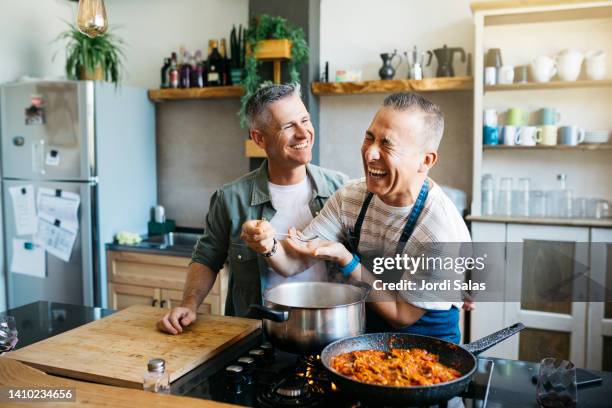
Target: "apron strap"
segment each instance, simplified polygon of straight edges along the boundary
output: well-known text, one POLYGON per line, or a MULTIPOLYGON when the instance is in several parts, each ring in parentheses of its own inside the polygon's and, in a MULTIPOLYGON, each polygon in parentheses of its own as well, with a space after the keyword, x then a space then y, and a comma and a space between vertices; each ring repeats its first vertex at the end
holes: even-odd
POLYGON ((405 225, 396 249, 396 254, 400 254, 404 251, 406 244, 413 232, 416 226, 417 221, 424 207, 425 202, 427 198, 429 189, 429 183, 428 179, 425 179, 418 196, 409 215, 408 219, 405 225))
POLYGON ((351 245, 352 245, 352 249, 354 253, 358 254, 358 248, 360 240, 360 235, 363 222, 369 206, 373 198, 374 194, 370 192, 368 192, 360 211, 354 227, 351 245))

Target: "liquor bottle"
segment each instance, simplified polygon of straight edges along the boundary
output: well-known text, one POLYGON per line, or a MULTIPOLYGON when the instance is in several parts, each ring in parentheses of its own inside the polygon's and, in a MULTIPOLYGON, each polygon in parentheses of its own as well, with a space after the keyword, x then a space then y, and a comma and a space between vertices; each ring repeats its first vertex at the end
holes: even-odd
POLYGON ((161 69, 161 83, 160 87, 163 89, 164 88, 169 88, 169 70, 171 65, 170 62, 170 58, 164 58, 164 64, 162 68, 161 69))
POLYGON ((212 51, 210 53, 208 57, 208 61, 207 80, 208 86, 218 86, 222 85, 221 70, 222 62, 222 58, 217 47, 217 40, 210 40, 209 44, 212 51))
POLYGON ((230 85, 229 76, 229 65, 227 59, 227 53, 226 42, 225 38, 220 40, 219 54, 220 53, 222 59, 220 71, 221 83, 223 85, 230 85))
POLYGON ((191 65, 192 65, 191 70, 192 68, 191 75, 191 87, 195 87, 200 88, 204 86, 203 77, 202 55, 200 50, 197 50, 192 58, 191 65))
POLYGON ((185 51, 183 55, 183 63, 180 68, 180 88, 191 88, 191 68, 190 61, 191 57, 189 52, 185 51))
POLYGON ((172 53, 171 63, 168 76, 169 78, 169 87, 172 88, 178 88, 179 86, 179 73, 177 65, 177 56, 175 52, 172 53))

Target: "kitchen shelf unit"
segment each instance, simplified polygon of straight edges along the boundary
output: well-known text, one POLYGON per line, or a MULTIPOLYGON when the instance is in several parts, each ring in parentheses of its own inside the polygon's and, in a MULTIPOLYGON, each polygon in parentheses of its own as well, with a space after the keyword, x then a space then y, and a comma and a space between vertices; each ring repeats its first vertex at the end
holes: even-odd
POLYGON ((482 146, 483 108, 506 109, 510 107, 520 107, 533 113, 542 106, 552 106, 563 111, 561 125, 578 125, 588 129, 611 128, 608 117, 612 80, 563 82, 536 83, 484 86, 484 55, 487 48, 500 47, 506 64, 523 64, 538 55, 551 55, 559 51, 556 45, 583 50, 601 48, 610 54, 609 39, 612 16, 612 1, 547 0, 517 1, 472 3, 475 28, 474 75, 473 200, 471 208, 472 238, 474 242, 500 243, 502 264, 495 271, 503 285, 504 293, 519 293, 520 297, 488 303, 486 308, 475 309, 472 313, 470 338, 476 338, 518 321, 523 322, 527 328, 519 334, 486 352, 488 356, 536 361, 543 356, 553 356, 571 360, 579 367, 599 369, 612 363, 612 307, 598 302, 572 300, 594 289, 590 284, 570 286, 571 299, 564 302, 541 301, 534 305, 521 300, 542 282, 555 285, 585 269, 594 282, 606 282, 606 272, 612 262, 612 220, 481 216, 481 180, 483 173, 493 173, 495 177, 529 177, 540 183, 550 179, 550 190, 556 173, 567 173, 570 187, 575 187, 578 196, 610 198, 610 188, 602 179, 610 170, 610 145, 546 146, 482 146), (589 160, 584 160, 584 156, 571 153, 589 151, 589 160), (544 151, 536 156, 526 155, 525 151, 544 151), (556 250, 568 250, 563 257, 556 250), (555 38, 554 44, 547 42, 547 38, 555 38), (503 154, 490 153, 499 149, 503 154), (519 153, 505 154, 516 149, 519 153))
POLYGON ((533 82, 496 85, 488 85, 484 87, 484 92, 507 91, 536 90, 563 89, 599 87, 612 87, 612 79, 605 79, 603 80, 588 80, 566 81, 559 81, 555 80, 542 83, 533 82))
POLYGON ((376 80, 357 82, 313 82, 311 85, 311 90, 314 95, 348 95, 363 94, 384 93, 413 91, 420 92, 457 91, 468 91, 473 89, 473 77, 462 76, 462 77, 425 78, 421 80, 402 79, 392 80, 376 80))
POLYGON ((576 146, 564 145, 544 145, 528 146, 516 145, 512 146, 502 145, 484 145, 482 150, 489 151, 501 150, 520 151, 539 151, 550 150, 573 151, 589 151, 612 150, 612 144, 581 144, 576 146))
POLYGON ((226 86, 180 89, 182 88, 152 89, 148 91, 149 99, 155 102, 159 102, 175 100, 219 99, 226 98, 239 98, 245 93, 242 87, 238 85, 234 85, 230 86, 226 86))

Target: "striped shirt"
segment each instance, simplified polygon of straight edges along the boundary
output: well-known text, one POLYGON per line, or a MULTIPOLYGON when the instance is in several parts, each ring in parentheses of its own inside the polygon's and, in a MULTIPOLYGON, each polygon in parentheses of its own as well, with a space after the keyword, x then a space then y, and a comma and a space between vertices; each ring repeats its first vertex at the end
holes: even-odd
MULTIPOLYGON (((422 211, 418 219, 413 232, 406 245, 403 253, 409 256, 418 256, 424 251, 424 244, 437 243, 470 242, 471 238, 466 225, 454 204, 436 183, 432 183, 422 211)), ((351 180, 333 194, 319 213, 302 233, 307 236, 318 235, 321 239, 345 243, 348 242, 349 230, 353 230, 362 206, 368 192, 364 178, 356 180, 351 180)), ((374 196, 366 213, 361 230, 358 252, 362 255, 362 259, 376 257, 395 257, 397 245, 413 205, 405 207, 395 207, 385 204, 378 196, 374 196)), ((454 304, 460 308, 461 302, 444 302, 430 294, 411 291, 407 294, 404 290, 402 295, 406 301, 418 307, 430 310, 448 310, 454 304)))

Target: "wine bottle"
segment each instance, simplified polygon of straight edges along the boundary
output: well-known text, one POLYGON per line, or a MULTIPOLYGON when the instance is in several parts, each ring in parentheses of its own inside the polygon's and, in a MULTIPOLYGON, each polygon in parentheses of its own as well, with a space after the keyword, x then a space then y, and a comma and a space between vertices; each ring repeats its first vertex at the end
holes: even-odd
POLYGON ((217 40, 210 40, 209 44, 212 50, 208 57, 208 63, 207 80, 208 86, 220 86, 222 83, 221 72, 222 58, 217 47, 217 40))
POLYGON ((176 52, 172 52, 171 64, 169 70, 169 87, 172 88, 178 88, 179 86, 179 73, 177 63, 177 56, 176 52))
POLYGON ((229 69, 229 65, 227 59, 227 53, 226 42, 225 38, 220 40, 220 45, 219 52, 221 56, 221 65, 220 69, 221 85, 230 85, 229 77, 228 73, 229 69))
POLYGON ((161 83, 160 87, 163 89, 164 88, 169 88, 169 70, 171 65, 170 62, 170 58, 164 58, 164 64, 161 69, 161 83))

